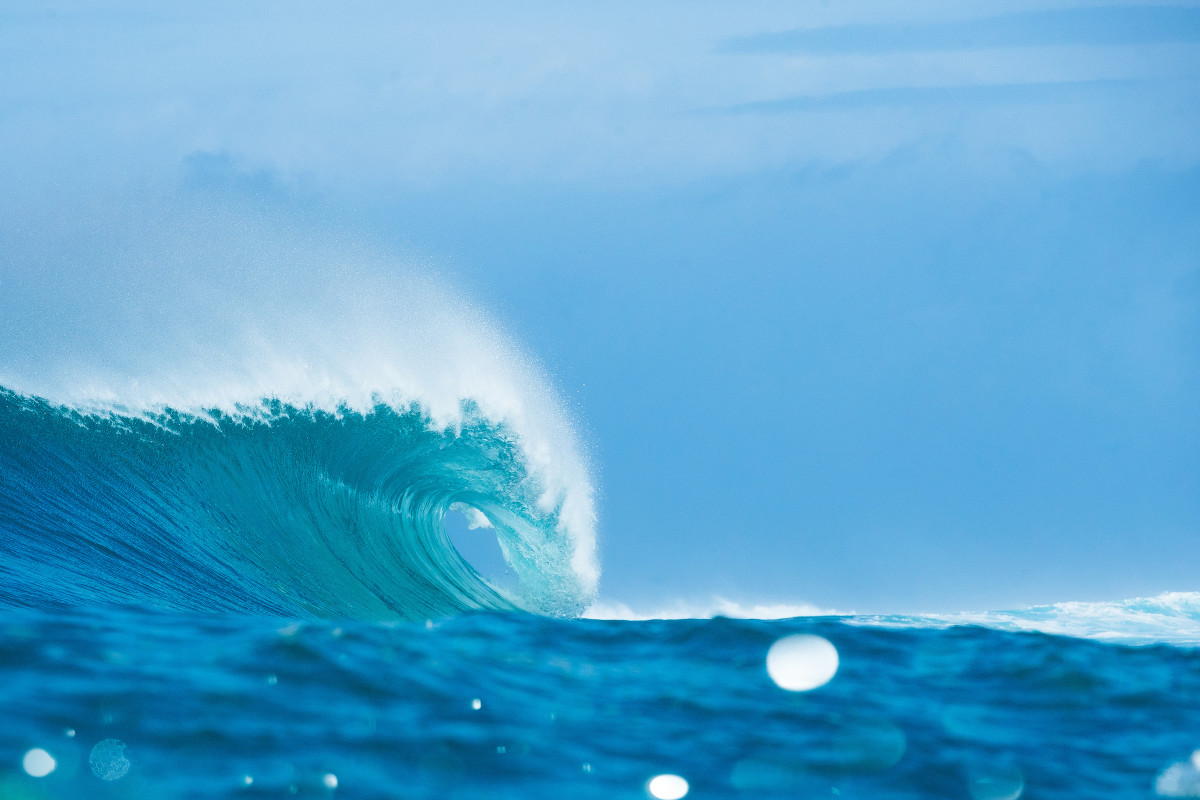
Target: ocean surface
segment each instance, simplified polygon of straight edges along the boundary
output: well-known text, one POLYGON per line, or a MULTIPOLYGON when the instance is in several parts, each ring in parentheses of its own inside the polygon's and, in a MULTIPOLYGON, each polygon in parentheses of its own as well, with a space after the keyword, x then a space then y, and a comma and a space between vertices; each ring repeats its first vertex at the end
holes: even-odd
POLYGON ((212 797, 539 798, 1093 798, 1200 797, 1200 595, 1180 594, 1108 604, 1070 604, 1002 613, 907 617, 633 620, 579 619, 595 600, 598 575, 590 487, 538 427, 483 401, 461 401, 450 415, 379 393, 362 402, 265 399, 214 406, 65 402, 3 389, 0 405, 0 798, 208 798, 212 797), (494 536, 504 569, 489 574, 459 554, 446 526, 456 512, 480 535, 494 536))
POLYGON ((201 797, 524 798, 647 798, 657 775, 685 779, 689 797, 1028 798, 1198 797, 1200 774, 1189 760, 1200 739, 1200 650, 1173 645, 1128 645, 969 626, 934 629, 856 625, 844 619, 615 621, 550 619, 525 613, 477 612, 428 623, 300 619, 238 613, 205 614, 96 606, 74 609, 5 611, 0 624, 0 674, 6 723, 0 730, 0 784, 5 798, 201 797), (772 644, 792 634, 817 635, 835 646, 840 662, 832 681, 808 691, 785 691, 764 667, 772 644), (36 778, 26 767, 31 754, 53 758, 54 771, 36 778))

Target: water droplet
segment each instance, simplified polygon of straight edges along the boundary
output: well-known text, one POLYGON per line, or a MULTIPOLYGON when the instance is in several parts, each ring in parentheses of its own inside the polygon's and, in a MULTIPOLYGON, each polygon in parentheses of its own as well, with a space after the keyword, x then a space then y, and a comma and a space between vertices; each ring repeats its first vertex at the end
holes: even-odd
POLYGON ((801 634, 785 637, 775 642, 769 650, 766 661, 766 668, 771 679, 783 689, 791 691, 808 691, 824 685, 833 678, 839 668, 839 658, 836 648, 827 640, 820 636, 801 634))
POLYGON ((95 776, 106 781, 114 781, 126 775, 129 770, 131 764, 124 754, 126 747, 124 743, 116 739, 105 739, 94 746, 89 757, 89 763, 95 776))

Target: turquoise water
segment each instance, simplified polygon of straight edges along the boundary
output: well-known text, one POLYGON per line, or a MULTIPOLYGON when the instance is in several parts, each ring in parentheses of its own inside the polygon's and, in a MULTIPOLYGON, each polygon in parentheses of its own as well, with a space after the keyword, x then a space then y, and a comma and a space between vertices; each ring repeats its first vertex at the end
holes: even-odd
POLYGON ((0 401, 0 795, 6 798, 205 797, 538 798, 1120 798, 1200 796, 1200 599, 1187 593, 1116 604, 1066 605, 991 615, 627 621, 575 619, 595 598, 589 487, 557 479, 528 432, 465 401, 450 424, 437 422, 420 406, 378 402, 366 408, 299 406, 272 400, 220 410, 79 409, 2 390, 0 401), (507 575, 483 577, 452 545, 445 519, 454 511, 497 541, 507 575))

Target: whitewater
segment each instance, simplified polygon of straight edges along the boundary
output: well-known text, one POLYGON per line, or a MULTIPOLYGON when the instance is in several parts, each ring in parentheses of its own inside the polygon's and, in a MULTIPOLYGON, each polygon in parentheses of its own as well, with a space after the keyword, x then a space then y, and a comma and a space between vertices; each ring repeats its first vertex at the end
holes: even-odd
POLYGON ((594 471, 576 419, 540 366, 479 309, 430 272, 394 265, 361 248, 264 223, 187 217, 125 230, 68 289, 91 302, 63 308, 36 271, 10 282, 0 354, 0 688, 6 719, 0 734, 0 795, 19 798, 134 797, 679 798, 683 797, 1058 798, 1200 797, 1200 596, 1187 592, 1113 603, 1065 603, 1016 611, 902 617, 821 612, 813 607, 745 606, 722 598, 706 607, 642 613, 598 600, 600 572, 594 471), (456 513, 497 543, 508 574, 485 575, 457 550, 446 523, 456 513))

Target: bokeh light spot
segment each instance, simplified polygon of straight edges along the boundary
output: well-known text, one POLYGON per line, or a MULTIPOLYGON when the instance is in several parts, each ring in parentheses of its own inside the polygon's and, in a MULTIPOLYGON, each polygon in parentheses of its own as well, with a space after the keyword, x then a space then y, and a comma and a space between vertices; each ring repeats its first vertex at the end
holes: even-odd
POLYGON ((54 771, 57 765, 56 760, 46 750, 39 748, 34 748, 25 753, 22 764, 24 769, 30 776, 39 778, 47 776, 54 771))
POLYGON ((683 777, 672 774, 661 774, 651 779, 647 784, 647 793, 657 800, 679 800, 687 795, 689 790, 689 784, 683 777))
POLYGON ((324 786, 329 789, 335 789, 338 785, 338 779, 336 775, 332 773, 324 774, 322 781, 324 786))
POLYGON ((783 689, 791 691, 808 691, 824 685, 833 678, 839 668, 839 658, 836 648, 827 640, 817 635, 799 634, 782 638, 772 645, 767 655, 766 668, 771 679, 783 689))
POLYGON ((1161 797, 1192 798, 1200 798, 1200 750, 1193 752, 1188 761, 1177 762, 1171 765, 1159 774, 1155 782, 1155 793, 1161 797))

